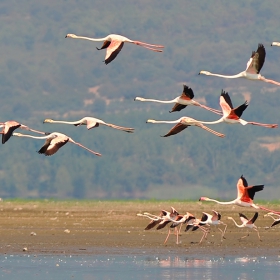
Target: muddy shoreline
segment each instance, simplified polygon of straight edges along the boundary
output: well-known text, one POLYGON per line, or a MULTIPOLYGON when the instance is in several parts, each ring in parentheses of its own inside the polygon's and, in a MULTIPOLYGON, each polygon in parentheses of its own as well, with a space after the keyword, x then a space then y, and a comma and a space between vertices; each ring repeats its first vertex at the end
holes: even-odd
MULTIPOLYGON (((268 230, 264 227, 272 225, 272 219, 262 216, 267 212, 259 211, 259 218, 255 223, 259 230, 262 241, 259 241, 257 234, 251 230, 249 237, 240 241, 240 237, 246 235, 247 229, 235 227, 232 221, 227 220, 227 216, 233 216, 239 224, 240 222, 238 215, 240 211, 250 218, 255 213, 255 209, 242 208, 235 206, 222 206, 211 203, 191 202, 148 201, 36 201, 3 201, 0 205, 0 254, 65 255, 137 255, 141 254, 159 256, 173 255, 213 257, 242 256, 280 256, 280 225, 268 230), (222 213, 222 219, 228 226, 224 241, 220 242, 220 233, 216 227, 212 227, 207 239, 199 245, 198 243, 201 237, 201 232, 184 232, 184 226, 180 237, 180 244, 176 244, 176 237, 172 233, 166 245, 163 245, 168 229, 156 230, 143 231, 150 220, 140 217, 136 217, 137 213, 148 212, 158 214, 161 209, 169 210, 171 205, 183 214, 188 211, 200 218, 202 211, 209 212, 214 209, 222 213)), ((278 209, 277 205, 269 205, 272 209, 278 209)))

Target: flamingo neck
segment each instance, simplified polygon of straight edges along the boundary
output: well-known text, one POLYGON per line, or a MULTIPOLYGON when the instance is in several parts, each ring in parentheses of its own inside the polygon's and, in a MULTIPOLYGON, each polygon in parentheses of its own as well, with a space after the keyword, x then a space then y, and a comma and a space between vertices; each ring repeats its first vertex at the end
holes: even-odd
POLYGON ((54 120, 50 123, 55 123, 70 124, 77 124, 82 122, 84 120, 82 119, 78 121, 54 121, 54 120))
POLYGON ((226 205, 235 204, 236 202, 236 200, 235 200, 224 202, 213 199, 209 199, 206 201, 211 201, 219 204, 226 205))
POLYGON ((105 41, 109 39, 108 36, 107 36, 103 38, 93 38, 81 36, 75 36, 77 37, 73 37, 73 39, 81 39, 93 41, 99 42, 101 41, 105 41))
POLYGON ((35 136, 26 134, 22 134, 18 137, 26 137, 36 139, 46 139, 50 137, 50 135, 42 136, 35 136))
POLYGON ((243 224, 239 225, 237 223, 233 218, 230 219, 234 222, 237 227, 242 228, 243 226, 243 224))
POLYGON ((244 71, 242 72, 241 72, 235 75, 224 75, 213 73, 209 73, 208 75, 219 77, 224 78, 233 79, 238 78, 245 77, 245 75, 244 71))
MULTIPOLYGON (((140 101, 146 102, 150 102, 165 103, 172 103, 177 102, 177 98, 172 100, 166 100, 168 101, 153 99, 146 99, 142 98, 140 101)), ((140 99, 135 99, 138 100, 140 99)))
POLYGON ((265 82, 266 82, 276 85, 280 86, 280 83, 273 80, 267 79, 265 77, 261 76, 259 79, 265 82))
POLYGON ((197 121, 203 124, 215 124, 219 123, 224 122, 224 117, 221 118, 215 121, 209 122, 201 121, 197 121))
POLYGON ((180 118, 180 119, 172 121, 163 121, 149 120, 146 122, 153 123, 172 123, 170 124, 175 123, 179 123, 180 122, 182 118, 180 118))

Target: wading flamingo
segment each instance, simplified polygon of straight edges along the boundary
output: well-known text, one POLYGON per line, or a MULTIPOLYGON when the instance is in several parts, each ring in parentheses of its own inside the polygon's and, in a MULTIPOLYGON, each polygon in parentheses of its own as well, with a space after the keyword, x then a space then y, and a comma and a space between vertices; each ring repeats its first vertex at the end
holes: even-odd
POLYGON ((18 128, 19 128, 30 131, 45 135, 45 132, 38 131, 30 128, 27 126, 17 122, 13 120, 11 120, 4 122, 0 123, 0 127, 2 127, 2 132, 1 130, 0 134, 2 134, 2 144, 3 144, 9 140, 12 135, 13 132, 18 128))
MULTIPOLYGON (((256 212, 253 217, 249 220, 244 214, 240 213, 239 214, 240 219, 242 223, 241 225, 238 225, 235 220, 231 217, 228 217, 228 219, 232 220, 235 224, 236 226, 240 228, 247 227, 248 229, 252 229, 256 231, 258 235, 260 242, 261 240, 260 235, 258 230, 254 223, 257 220, 258 216, 258 212, 256 212)), ((248 234, 240 238, 241 239, 245 238, 249 236, 249 232, 248 230, 248 234)))
POLYGON ((81 144, 77 142, 76 142, 71 138, 64 134, 56 132, 51 133, 45 136, 35 136, 18 133, 13 132, 13 136, 24 137, 26 137, 36 139, 46 139, 45 143, 40 149, 38 152, 39 154, 43 154, 46 156, 50 156, 54 154, 63 146, 68 142, 70 142, 98 156, 101 156, 101 154, 89 149, 81 144))
POLYGON ((227 123, 232 124, 239 123, 243 125, 251 124, 252 125, 256 125, 268 128, 277 128, 279 124, 268 124, 260 123, 256 122, 246 121, 240 118, 243 112, 248 106, 247 100, 244 104, 243 104, 235 108, 234 109, 230 98, 230 97, 228 93, 222 90, 220 97, 220 105, 222 109, 223 113, 223 117, 216 121, 209 122, 201 121, 197 121, 203 124, 215 124, 224 122, 227 123))
POLYGON ((256 205, 253 201, 255 193, 259 191, 263 191, 264 185, 262 185, 248 186, 247 180, 242 175, 239 179, 237 183, 237 198, 231 201, 223 202, 213 199, 206 197, 202 197, 198 200, 201 201, 211 201, 219 204, 226 205, 236 205, 244 207, 252 207, 258 209, 262 209, 261 206, 256 205))
POLYGON ((194 219, 196 219, 194 215, 188 212, 184 215, 180 215, 180 214, 175 217, 175 219, 170 219, 170 220, 172 223, 170 227, 171 228, 175 228, 180 225, 179 231, 178 229, 177 231, 177 240, 176 244, 179 244, 179 236, 181 228, 183 224, 192 224, 194 219))
POLYGON ((171 135, 174 135, 180 132, 186 128, 190 126, 196 126, 201 128, 217 136, 222 138, 226 136, 225 135, 209 128, 201 123, 201 122, 196 120, 192 118, 186 117, 181 117, 180 119, 173 121, 158 121, 150 119, 147 120, 146 123, 172 123, 170 124, 176 123, 176 125, 165 135, 161 137, 167 137, 171 135))
POLYGON ((180 111, 189 105, 199 106, 200 107, 220 115, 222 115, 222 112, 218 110, 211 108, 201 104, 193 99, 194 95, 193 90, 189 87, 185 85, 183 85, 183 90, 182 94, 174 99, 166 101, 154 99, 146 99, 141 97, 137 97, 133 100, 138 101, 147 102, 168 103, 176 103, 173 107, 170 112, 180 111))
POLYGON ((132 131, 133 133, 134 128, 130 128, 119 126, 109 123, 104 122, 103 120, 91 117, 85 117, 77 121, 57 121, 50 119, 45 119, 43 123, 52 123, 69 124, 77 126, 84 125, 86 125, 88 130, 97 127, 99 127, 99 125, 103 125, 116 129, 131 133, 132 131))
POLYGON ((157 52, 162 52, 161 48, 165 47, 161 45, 155 45, 146 43, 139 41, 134 41, 127 38, 123 36, 115 34, 111 34, 103 38, 92 38, 80 36, 78 36, 74 34, 68 34, 64 37, 66 38, 81 39, 88 40, 98 42, 104 42, 101 48, 96 50, 107 49, 105 58, 105 62, 106 66, 108 64, 115 59, 118 54, 122 49, 125 42, 130 43, 141 46, 147 49, 157 52))
POLYGON ((195 218, 193 215, 192 219, 189 220, 186 227, 185 232, 190 231, 188 230, 195 231, 198 229, 198 228, 202 230, 203 234, 200 240, 199 244, 201 244, 202 241, 207 238, 208 232, 209 234, 209 229, 205 227, 205 222, 201 223, 201 219, 195 218))
POLYGON ((253 51, 251 57, 247 63, 247 67, 246 70, 239 73, 235 75, 225 75, 217 74, 206 71, 200 71, 199 75, 200 74, 208 75, 213 76, 224 78, 234 79, 235 78, 245 78, 250 80, 254 80, 267 82, 276 85, 280 86, 280 83, 273 80, 267 79, 263 76, 260 73, 261 69, 263 66, 265 59, 266 54, 264 46, 260 43, 258 46, 257 52, 253 51))
MULTIPOLYGON (((165 211, 167 210, 162 210, 160 214, 157 216, 146 212, 143 214, 137 214, 137 216, 147 217, 147 218, 151 219, 151 222, 146 226, 145 230, 149 230, 153 228, 157 225, 157 228, 155 229, 159 230, 163 228, 172 221, 176 219, 176 218, 179 214, 175 208, 173 207, 171 207, 171 212, 165 211)), ((171 232, 171 228, 169 228, 167 236, 164 242, 164 244, 166 243, 169 237, 171 232)), ((175 228, 176 233, 177 237, 177 245, 178 243, 178 237, 179 233, 177 228, 175 228)))
POLYGON ((280 47, 280 42, 272 42, 271 46, 276 46, 280 47))
POLYGON ((270 227, 266 227, 266 229, 268 229, 280 223, 280 215, 278 214, 272 213, 274 212, 270 212, 266 214, 265 213, 264 217, 271 217, 274 221, 270 227), (277 216, 277 218, 273 217, 276 216, 277 216))
MULTIPOLYGON (((221 242, 223 241, 225 233, 227 228, 227 224, 223 223, 221 220, 221 214, 218 212, 212 209, 213 215, 210 214, 205 212, 201 212, 203 213, 201 220, 200 218, 200 225, 209 225, 209 226, 213 225, 217 226, 218 225, 225 225, 224 230, 223 230, 218 227, 217 227, 218 229, 221 233, 221 242)), ((195 230, 194 228, 193 230, 195 230)))

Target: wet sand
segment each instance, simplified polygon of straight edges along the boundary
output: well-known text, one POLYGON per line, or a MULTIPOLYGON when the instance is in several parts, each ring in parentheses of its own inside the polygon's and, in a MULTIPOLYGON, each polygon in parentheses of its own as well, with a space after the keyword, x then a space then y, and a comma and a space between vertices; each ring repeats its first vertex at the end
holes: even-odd
MULTIPOLYGON (((223 206, 211 203, 203 202, 148 201, 22 201, 2 201, 0 205, 0 254, 27 254, 38 255, 47 254, 88 255, 106 254, 137 255, 141 254, 152 255, 168 255, 173 254, 191 256, 220 256, 263 256, 280 255, 280 225, 268 230, 264 228, 272 224, 272 218, 262 216, 267 212, 259 211, 259 217, 255 223, 259 230, 262 241, 259 241, 256 231, 250 230, 250 236, 242 240, 238 239, 248 233, 246 228, 238 228, 226 217, 231 216, 241 225, 238 214, 240 211, 250 219, 256 211, 255 209, 243 208, 235 206, 223 206), (222 214, 222 219, 228 226, 224 241, 220 241, 220 231, 213 225, 206 241, 198 244, 202 235, 201 231, 191 232, 184 232, 185 226, 183 226, 180 238, 180 244, 176 245, 176 236, 172 234, 165 246, 163 243, 166 237, 169 227, 160 230, 152 229, 148 231, 143 230, 149 222, 147 218, 137 217, 137 213, 149 212, 158 215, 161 209, 170 210, 170 206, 175 207, 177 211, 183 214, 187 211, 200 218, 202 210, 210 213, 213 208, 222 214)), ((280 206, 274 205, 265 205, 270 208, 280 210, 280 206)))

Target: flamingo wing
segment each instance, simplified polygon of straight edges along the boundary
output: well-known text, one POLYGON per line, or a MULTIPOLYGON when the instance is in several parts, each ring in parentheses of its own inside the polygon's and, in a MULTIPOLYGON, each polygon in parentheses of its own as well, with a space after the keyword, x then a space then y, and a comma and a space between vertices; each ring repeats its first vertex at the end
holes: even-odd
POLYGON ((249 223, 254 224, 255 220, 256 221, 258 217, 258 212, 255 212, 254 216, 249 220, 249 223))
POLYGON ((241 220, 243 224, 244 224, 248 222, 248 218, 244 215, 245 214, 239 213, 240 220, 241 220))
POLYGON ((183 105, 178 103, 176 103, 172 108, 170 112, 171 114, 171 112, 180 111, 186 107, 187 107, 187 105, 183 105))
POLYGON ((232 108, 233 110, 233 106, 231 100, 229 96, 226 92, 222 90, 222 92, 220 98, 220 105, 222 109, 223 113, 223 115, 229 115, 231 111, 232 108))
POLYGON ((45 143, 42 147, 38 152, 39 154, 43 154, 46 156, 50 156, 54 154, 63 146, 69 141, 69 138, 65 137, 62 137, 55 136, 48 138, 45 142, 45 143))
POLYGON ((167 220, 168 221, 164 220, 166 221, 161 221, 157 227, 156 229, 159 230, 163 228, 169 223, 171 222, 167 220))
POLYGON ((243 196, 245 189, 245 187, 249 186, 248 185, 247 181, 243 176, 242 174, 237 183, 237 198, 241 198, 243 196))
POLYGON ((124 42, 120 40, 114 40, 116 39, 112 40, 106 52, 105 61, 104 61, 106 65, 108 64, 116 58, 119 53, 122 49, 124 44, 124 42))
POLYGON ((214 210, 212 210, 213 214, 212 220, 216 221, 221 219, 221 214, 218 212, 214 210))
POLYGON ((254 197, 254 196, 256 192, 261 191, 264 189, 264 185, 256 185, 254 186, 250 186, 246 188, 248 195, 253 201, 254 197))
POLYGON ((263 66, 265 60, 266 52, 264 46, 261 44, 259 44, 256 53, 254 50, 250 59, 247 64, 247 69, 245 70, 249 73, 254 74, 259 74, 260 71, 263 66))
POLYGON ((105 40, 103 43, 102 47, 100 48, 98 48, 96 47, 97 50, 99 50, 103 49, 108 48, 111 43, 111 41, 109 40, 105 40))
POLYGON ((248 106, 249 105, 247 101, 245 101, 245 103, 233 109, 232 112, 234 112, 235 115, 238 116, 239 119, 241 117, 243 112, 248 106))
POLYGON ((153 220, 148 224, 144 230, 149 230, 153 228, 161 222, 160 218, 159 220, 157 220, 153 221, 153 220))
POLYGON ((5 123, 2 130, 2 144, 3 144, 9 140, 12 135, 13 131, 20 127, 21 125, 21 124, 15 121, 9 121, 5 123))
POLYGON ((183 91, 181 97, 182 99, 186 99, 188 100, 193 99, 194 95, 193 90, 189 87, 185 85, 183 85, 183 91))
POLYGON ((182 124, 180 121, 178 124, 177 124, 172 128, 171 129, 166 135, 165 135, 161 137, 166 137, 177 134, 188 127, 189 125, 182 124))
POLYGON ((269 227, 272 227, 280 223, 280 219, 278 220, 273 222, 271 226, 269 227))
POLYGON ((206 222, 208 219, 208 215, 210 214, 203 212, 203 214, 201 220, 202 222, 206 222))
POLYGON ((99 127, 99 121, 98 123, 97 119, 93 118, 87 118, 86 121, 87 129, 89 130, 96 127, 99 127))

